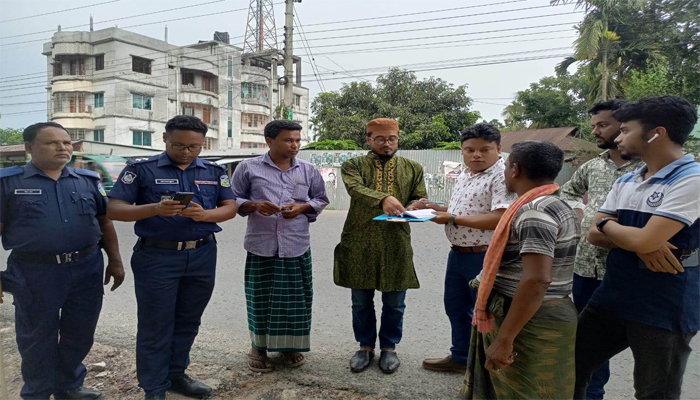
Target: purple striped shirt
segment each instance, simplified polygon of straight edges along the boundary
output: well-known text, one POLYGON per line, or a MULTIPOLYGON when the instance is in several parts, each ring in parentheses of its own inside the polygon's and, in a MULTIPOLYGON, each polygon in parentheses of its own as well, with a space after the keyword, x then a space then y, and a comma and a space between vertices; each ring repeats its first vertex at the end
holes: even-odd
POLYGON ((249 201, 268 201, 279 206, 291 203, 303 203, 311 205, 314 211, 300 215, 292 219, 284 219, 280 213, 270 216, 264 216, 257 212, 248 213, 238 212, 242 216, 249 216, 244 244, 246 250, 258 256, 269 257, 291 258, 303 255, 310 247, 310 239, 309 226, 329 203, 323 178, 314 165, 304 160, 293 158, 291 167, 286 171, 282 171, 271 159, 268 152, 261 156, 246 160, 240 163, 235 170, 232 179, 232 188, 239 207, 249 201))

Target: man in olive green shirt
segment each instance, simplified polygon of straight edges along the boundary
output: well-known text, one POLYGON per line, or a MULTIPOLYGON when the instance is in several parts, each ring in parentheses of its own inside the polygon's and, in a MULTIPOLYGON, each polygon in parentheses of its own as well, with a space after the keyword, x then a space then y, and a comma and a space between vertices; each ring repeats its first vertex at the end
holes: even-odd
MULTIPOLYGON (((596 103, 589 111, 591 115, 592 133, 600 149, 606 149, 603 153, 581 165, 568 182, 562 186, 560 197, 568 202, 582 218, 582 232, 588 232, 594 217, 605 201, 614 182, 622 175, 640 168, 645 164, 639 159, 624 161, 614 141, 619 134, 620 123, 613 118, 612 112, 625 104, 622 99, 596 103), (582 198, 588 192, 587 205, 582 205, 582 198)), ((589 244, 584 233, 578 246, 574 266, 573 299, 580 314, 595 290, 600 284, 604 276, 607 257, 609 250, 589 244)), ((603 399, 605 385, 610 377, 609 366, 606 362, 594 375, 587 388, 587 399, 603 399)))
POLYGON ((398 148, 399 130, 398 123, 391 119, 381 118, 370 121, 367 127, 367 141, 372 150, 369 154, 346 161, 341 168, 342 179, 351 198, 351 204, 339 244, 335 250, 334 280, 337 286, 352 288, 353 331, 360 347, 350 361, 352 372, 361 372, 370 365, 377 339, 376 319, 373 301, 375 290, 381 291, 383 305, 379 338, 381 352, 379 367, 385 373, 394 373, 400 363, 395 351, 396 344, 401 340, 406 290, 420 287, 413 263, 409 223, 403 222, 372 221, 381 214, 400 215, 411 201, 427 197, 422 167, 419 163, 395 155, 398 148))

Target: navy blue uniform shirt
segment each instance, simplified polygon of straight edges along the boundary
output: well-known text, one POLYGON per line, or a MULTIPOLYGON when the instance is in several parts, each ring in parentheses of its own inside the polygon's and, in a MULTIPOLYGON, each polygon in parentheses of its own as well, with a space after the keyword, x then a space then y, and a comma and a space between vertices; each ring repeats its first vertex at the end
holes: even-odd
POLYGON ((53 255, 76 251, 96 244, 103 238, 97 217, 106 214, 107 199, 101 186, 99 174, 89 170, 65 167, 58 180, 53 180, 31 162, 25 165, 0 169, 0 221, 3 225, 2 242, 5 249, 32 253, 53 255))
MULTIPOLYGON (((174 164, 164 151, 163 153, 145 160, 130 162, 121 173, 118 180, 111 191, 108 197, 139 205, 158 203, 165 196, 171 196, 178 192, 191 192, 195 194, 193 200, 207 210, 216 208, 218 203, 235 198, 233 194, 225 167, 197 158, 184 171, 174 164)), ((171 217, 156 216, 137 221, 134 228, 137 236, 172 241, 185 241, 202 239, 222 229, 215 223, 194 221, 190 217, 175 216, 171 217)))

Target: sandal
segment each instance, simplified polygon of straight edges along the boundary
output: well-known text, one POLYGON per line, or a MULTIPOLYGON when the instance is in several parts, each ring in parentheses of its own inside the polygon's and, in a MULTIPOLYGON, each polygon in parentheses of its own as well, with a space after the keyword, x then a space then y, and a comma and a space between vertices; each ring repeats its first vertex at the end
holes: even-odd
POLYGON ((287 353, 283 353, 284 355, 284 362, 285 366, 291 368, 295 368, 299 367, 304 364, 305 364, 306 360, 305 356, 301 353, 296 353, 301 356, 301 359, 295 362, 293 360, 292 354, 294 354, 295 353, 288 352, 287 353))
POLYGON ((272 365, 266 357, 249 353, 248 352, 247 357, 248 365, 251 370, 255 372, 265 373, 266 372, 271 372, 273 369, 272 365), (254 362, 261 362, 267 367, 261 368, 254 366, 254 362))

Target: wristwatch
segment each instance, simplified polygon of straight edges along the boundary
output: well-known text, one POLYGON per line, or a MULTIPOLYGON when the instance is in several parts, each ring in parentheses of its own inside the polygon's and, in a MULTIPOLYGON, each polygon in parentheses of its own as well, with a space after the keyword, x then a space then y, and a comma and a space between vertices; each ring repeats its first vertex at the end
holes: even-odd
POLYGON ((612 218, 601 218, 596 224, 596 226, 599 232, 604 233, 603 228, 606 223, 612 220, 615 220, 612 218))

